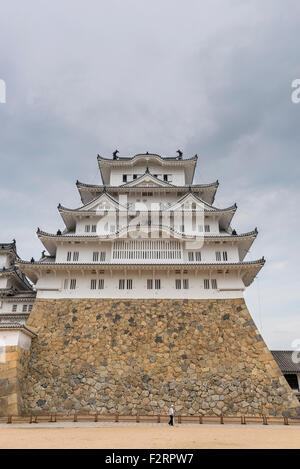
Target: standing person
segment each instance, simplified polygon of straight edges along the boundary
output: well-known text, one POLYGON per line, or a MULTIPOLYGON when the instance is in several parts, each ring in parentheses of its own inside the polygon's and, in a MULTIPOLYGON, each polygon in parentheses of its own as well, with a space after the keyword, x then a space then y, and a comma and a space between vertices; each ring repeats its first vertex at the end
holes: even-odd
POLYGON ((169 410, 169 414, 170 418, 169 425, 173 426, 174 424, 174 407, 172 404, 169 410))

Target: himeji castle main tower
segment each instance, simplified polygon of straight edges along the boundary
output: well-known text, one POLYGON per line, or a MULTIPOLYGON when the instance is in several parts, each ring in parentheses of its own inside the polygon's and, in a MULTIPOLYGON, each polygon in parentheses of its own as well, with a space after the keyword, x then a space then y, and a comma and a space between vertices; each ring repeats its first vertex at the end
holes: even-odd
POLYGON ((198 156, 185 159, 179 150, 177 157, 164 157, 148 153, 119 158, 117 150, 111 158, 97 157, 103 185, 94 185, 76 182, 83 205, 75 209, 57 206, 66 228, 53 233, 38 229, 37 235, 46 249, 40 261, 19 261, 18 266, 35 285, 37 297, 25 327, 35 335, 23 361, 18 412, 90 412, 128 414, 163 414, 174 403, 177 414, 228 415, 286 415, 298 413, 299 405, 252 320, 243 298, 245 288, 250 285, 264 263, 264 258, 250 262, 245 258, 257 235, 257 229, 242 234, 233 229, 231 223, 237 207, 215 208, 214 201, 218 181, 208 184, 193 184, 198 156))
POLYGON ((38 298, 122 298, 210 299, 242 298, 245 287, 250 285, 264 263, 264 258, 254 261, 244 261, 245 257, 257 234, 257 230, 238 235, 231 227, 231 222, 236 210, 236 204, 220 210, 212 205, 219 182, 208 184, 192 185, 198 156, 188 159, 170 157, 166 158, 153 154, 139 154, 131 158, 119 158, 109 159, 98 156, 98 162, 103 184, 99 186, 86 184, 76 181, 83 205, 76 210, 59 205, 58 209, 65 225, 64 231, 53 234, 38 229, 38 236, 48 253, 40 261, 22 265, 23 270, 36 284, 38 298))

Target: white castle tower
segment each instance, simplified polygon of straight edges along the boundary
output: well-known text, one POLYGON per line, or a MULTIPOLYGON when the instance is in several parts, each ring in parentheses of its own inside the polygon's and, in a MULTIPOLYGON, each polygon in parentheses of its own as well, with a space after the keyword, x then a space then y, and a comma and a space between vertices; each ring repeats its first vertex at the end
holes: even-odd
POLYGON ((264 264, 264 258, 254 261, 245 261, 246 254, 258 234, 256 229, 248 233, 238 234, 231 227, 231 221, 237 209, 236 205, 221 209, 213 205, 219 181, 209 184, 192 184, 198 157, 183 159, 180 150, 178 157, 164 157, 154 154, 139 154, 132 157, 118 157, 115 151, 113 160, 98 156, 98 163, 103 185, 86 184, 76 181, 83 205, 75 210, 59 205, 58 209, 66 227, 64 231, 53 234, 38 229, 37 235, 49 253, 37 262, 21 262, 22 269, 36 285, 37 298, 158 298, 214 299, 242 298, 244 290, 251 282, 264 264))

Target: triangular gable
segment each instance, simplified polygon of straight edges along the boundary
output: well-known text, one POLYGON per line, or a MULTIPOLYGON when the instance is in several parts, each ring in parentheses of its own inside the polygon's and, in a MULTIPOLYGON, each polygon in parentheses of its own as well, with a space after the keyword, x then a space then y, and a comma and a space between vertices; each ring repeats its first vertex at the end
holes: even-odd
POLYGON ((145 173, 145 174, 119 187, 137 187, 141 186, 143 187, 147 186, 151 187, 155 186, 160 187, 170 187, 170 186, 174 187, 174 186, 165 181, 160 180, 156 177, 149 173, 145 173))
POLYGON ((85 211, 89 210, 94 211, 113 210, 120 209, 120 204, 112 197, 106 193, 102 193, 101 195, 97 197, 87 204, 78 209, 80 211, 85 211))
POLYGON ((187 193, 180 199, 168 208, 168 210, 173 211, 178 210, 182 210, 182 208, 187 209, 189 205, 191 208, 195 207, 195 203, 196 205, 196 210, 216 210, 217 212, 217 209, 208 204, 192 193, 187 193))

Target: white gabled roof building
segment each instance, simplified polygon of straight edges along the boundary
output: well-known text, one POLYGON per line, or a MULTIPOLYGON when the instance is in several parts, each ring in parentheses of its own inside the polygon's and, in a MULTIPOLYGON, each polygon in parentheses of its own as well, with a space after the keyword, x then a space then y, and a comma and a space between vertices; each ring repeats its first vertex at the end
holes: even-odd
POLYGON ((264 263, 264 258, 254 261, 245 261, 245 257, 257 235, 257 229, 238 235, 231 227, 231 221, 237 209, 236 204, 223 209, 217 208, 213 205, 219 181, 208 184, 192 184, 198 156, 187 159, 180 157, 164 157, 154 154, 138 154, 131 158, 116 157, 116 151, 113 159, 97 157, 103 185, 76 183, 83 205, 75 210, 59 205, 58 209, 66 228, 53 234, 38 229, 37 235, 49 253, 36 262, 18 261, 19 268, 36 284, 37 298, 152 298, 217 299, 242 297, 244 289, 252 282, 264 263))
POLYGON ((32 308, 36 294, 31 284, 26 277, 20 270, 16 264, 20 259, 17 252, 15 239, 12 243, 0 243, 0 326, 5 323, 5 324, 18 322, 19 323, 24 324, 32 308))

